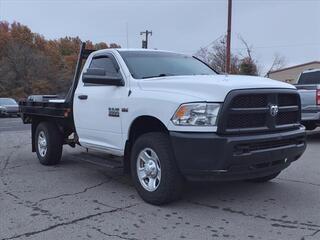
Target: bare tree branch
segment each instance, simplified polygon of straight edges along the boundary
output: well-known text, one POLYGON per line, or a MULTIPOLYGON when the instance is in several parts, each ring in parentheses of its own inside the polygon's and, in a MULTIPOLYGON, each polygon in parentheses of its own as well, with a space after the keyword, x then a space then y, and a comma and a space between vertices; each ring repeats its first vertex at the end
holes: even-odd
POLYGON ((268 73, 273 71, 278 70, 285 67, 286 65, 286 61, 285 57, 280 55, 279 53, 275 53, 273 59, 273 61, 268 71, 268 73))

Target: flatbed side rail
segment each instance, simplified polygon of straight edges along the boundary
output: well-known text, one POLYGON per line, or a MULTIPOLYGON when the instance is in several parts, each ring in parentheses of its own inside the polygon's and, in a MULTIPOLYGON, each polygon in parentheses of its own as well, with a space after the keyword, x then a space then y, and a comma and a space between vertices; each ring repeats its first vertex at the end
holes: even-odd
POLYGON ((46 107, 46 108, 38 106, 39 107, 33 106, 23 106, 19 108, 22 115, 22 119, 23 119, 25 123, 27 123, 26 119, 31 116, 51 117, 56 118, 61 118, 65 119, 70 117, 70 112, 71 112, 70 108, 60 108, 46 107))
POLYGON ((22 107, 42 107, 59 108, 68 108, 68 104, 64 102, 40 102, 24 101, 20 101, 19 104, 22 107))

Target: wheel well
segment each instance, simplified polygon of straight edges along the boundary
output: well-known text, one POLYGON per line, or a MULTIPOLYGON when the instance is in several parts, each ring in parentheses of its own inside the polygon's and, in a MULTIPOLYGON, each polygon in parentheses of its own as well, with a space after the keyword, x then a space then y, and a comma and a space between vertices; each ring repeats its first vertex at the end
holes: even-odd
POLYGON ((130 159, 131 149, 136 139, 140 136, 146 133, 151 132, 160 132, 167 133, 168 135, 168 130, 164 124, 158 119, 154 117, 150 116, 142 116, 137 118, 136 118, 131 125, 128 136, 128 141, 127 139, 125 148, 124 167, 124 171, 127 173, 131 172, 130 171, 130 159))
POLYGON ((158 119, 154 117, 148 116, 142 116, 135 119, 130 128, 128 139, 129 141, 133 142, 140 136, 146 133, 151 132, 163 132, 168 133, 168 131, 164 124, 158 119))

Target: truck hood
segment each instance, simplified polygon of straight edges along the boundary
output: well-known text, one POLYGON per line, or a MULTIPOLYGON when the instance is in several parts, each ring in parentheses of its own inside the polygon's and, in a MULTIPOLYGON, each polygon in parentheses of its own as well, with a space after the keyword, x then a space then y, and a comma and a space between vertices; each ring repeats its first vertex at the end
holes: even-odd
POLYGON ((230 91, 238 89, 246 89, 269 88, 276 88, 295 89, 295 86, 282 82, 273 80, 266 78, 241 75, 199 75, 195 76, 174 76, 139 80, 139 84, 143 91, 159 91, 185 95, 194 97, 195 99, 190 101, 195 101, 199 100, 204 101, 213 101, 222 102, 230 91))

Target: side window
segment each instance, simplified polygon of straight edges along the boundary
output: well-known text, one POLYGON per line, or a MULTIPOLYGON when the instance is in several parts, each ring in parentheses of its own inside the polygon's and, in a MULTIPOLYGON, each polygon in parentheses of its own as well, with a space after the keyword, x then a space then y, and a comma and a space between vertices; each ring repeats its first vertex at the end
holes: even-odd
POLYGON ((106 71, 106 75, 111 76, 119 76, 119 74, 111 58, 109 57, 104 56, 104 57, 93 58, 89 67, 90 68, 101 68, 105 70, 106 71))

